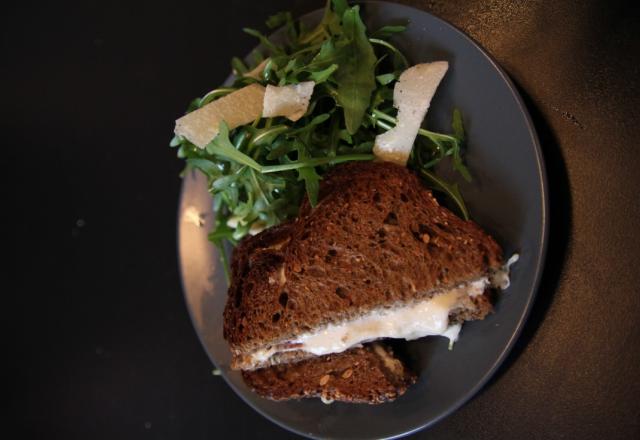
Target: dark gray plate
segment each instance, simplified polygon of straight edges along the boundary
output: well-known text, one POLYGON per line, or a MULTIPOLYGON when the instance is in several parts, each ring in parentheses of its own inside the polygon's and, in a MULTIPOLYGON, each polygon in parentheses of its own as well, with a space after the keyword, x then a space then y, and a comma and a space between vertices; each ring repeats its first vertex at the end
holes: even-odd
MULTIPOLYGON (((447 23, 425 12, 405 6, 381 2, 371 2, 363 5, 363 16, 369 29, 409 20, 409 30, 395 41, 414 63, 438 60, 449 60, 450 69, 439 89, 428 113, 426 127, 448 132, 453 106, 460 107, 468 134, 467 162, 474 175, 474 183, 461 186, 472 217, 502 244, 507 255, 517 250, 522 258, 513 269, 511 287, 499 297, 494 314, 482 321, 465 324, 460 339, 449 352, 445 338, 428 338, 407 344, 420 375, 418 383, 395 402, 376 406, 340 404, 325 405, 318 400, 282 403, 275 403, 258 397, 245 386, 239 373, 229 369, 230 353, 222 334, 222 313, 226 299, 226 284, 215 250, 207 241, 207 233, 211 227, 211 202, 204 179, 196 173, 185 177, 179 212, 179 248, 184 291, 195 328, 212 362, 220 369, 225 380, 253 408, 279 425, 303 435, 326 438, 390 438, 407 434, 431 425, 460 407, 484 385, 508 354, 522 328, 532 304, 540 276, 546 245, 548 223, 545 173, 538 141, 528 114, 513 84, 491 58, 469 38, 447 23), (204 214, 204 225, 198 225, 196 213, 204 214)), ((321 11, 315 11, 304 19, 318 20, 321 11)))

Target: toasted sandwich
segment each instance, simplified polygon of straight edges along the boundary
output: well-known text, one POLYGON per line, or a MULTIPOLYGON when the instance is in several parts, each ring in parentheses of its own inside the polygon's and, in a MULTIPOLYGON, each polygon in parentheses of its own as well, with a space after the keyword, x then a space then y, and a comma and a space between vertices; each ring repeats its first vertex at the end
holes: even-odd
POLYGON ((248 386, 260 395, 275 401, 317 397, 327 404, 335 401, 376 404, 392 401, 404 393, 409 385, 415 382, 416 376, 397 358, 389 347, 376 342, 339 353, 310 358, 295 363, 281 364, 256 370, 243 372, 243 377, 248 386))
POLYGON ((489 293, 493 276, 503 265, 502 252, 498 244, 474 222, 462 220, 439 203, 416 175, 405 167, 383 162, 354 163, 335 166, 323 179, 317 205, 313 208, 305 200, 296 219, 245 240, 235 249, 232 264, 232 279, 224 315, 224 335, 232 350, 232 368, 248 371, 307 359, 345 352, 364 343, 385 338, 415 339, 431 335, 442 335, 455 342, 463 321, 484 318, 492 309, 489 293))

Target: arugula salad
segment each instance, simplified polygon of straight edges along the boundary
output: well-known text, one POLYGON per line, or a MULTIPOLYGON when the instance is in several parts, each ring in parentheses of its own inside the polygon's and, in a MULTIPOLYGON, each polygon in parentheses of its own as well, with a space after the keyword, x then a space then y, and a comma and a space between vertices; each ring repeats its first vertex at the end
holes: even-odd
MULTIPOLYGON (((352 161, 369 161, 375 158, 373 151, 376 137, 394 128, 398 122, 398 111, 394 104, 394 88, 402 73, 410 67, 408 60, 391 40, 402 37, 405 25, 390 25, 377 29, 367 29, 361 18, 359 6, 349 6, 345 0, 328 0, 320 23, 312 29, 295 20, 289 12, 278 13, 265 21, 269 30, 284 27, 285 38, 271 39, 255 29, 243 29, 247 33, 256 37, 260 44, 252 53, 248 65, 239 58, 233 58, 231 64, 235 80, 230 86, 217 88, 190 103, 186 114, 217 106, 220 122, 212 139, 197 145, 182 133, 176 134, 169 145, 177 149, 177 157, 187 160, 185 172, 198 170, 206 175, 215 213, 215 227, 208 237, 219 249, 226 271, 229 267, 224 250, 225 243, 235 244, 244 237, 294 217, 303 198, 307 197, 313 207, 317 202, 321 177, 332 165, 352 161), (242 112, 251 106, 245 103, 229 110, 232 94, 249 96, 255 90, 263 94, 266 86, 265 107, 269 92, 307 94, 304 109, 293 114, 269 116, 259 113, 247 123, 236 122, 249 119, 242 112), (312 93, 304 90, 306 84, 312 84, 312 93), (236 124, 228 123, 235 118, 236 124)), ((406 164, 420 175, 428 186, 449 198, 464 219, 468 219, 468 213, 457 185, 446 181, 434 173, 434 167, 447 157, 453 169, 469 182, 471 178, 462 158, 465 136, 460 111, 453 110, 450 134, 436 133, 420 127, 406 164)))

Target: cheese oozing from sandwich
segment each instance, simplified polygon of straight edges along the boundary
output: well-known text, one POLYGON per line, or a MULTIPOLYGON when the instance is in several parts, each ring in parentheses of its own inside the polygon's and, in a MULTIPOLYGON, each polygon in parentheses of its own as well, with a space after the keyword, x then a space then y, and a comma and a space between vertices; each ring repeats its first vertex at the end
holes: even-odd
POLYGON ((274 354, 295 350, 302 350, 318 356, 342 352, 354 346, 377 339, 390 338, 412 340, 428 336, 445 336, 452 342, 456 341, 461 328, 461 324, 449 325, 449 316, 452 311, 461 306, 461 300, 483 294, 490 283, 489 277, 483 277, 474 281, 466 283, 437 294, 429 299, 393 308, 381 308, 373 310, 357 318, 336 324, 331 324, 321 329, 301 334, 294 340, 290 341, 283 346, 275 346, 255 351, 252 355, 252 360, 256 362, 265 362, 274 354))

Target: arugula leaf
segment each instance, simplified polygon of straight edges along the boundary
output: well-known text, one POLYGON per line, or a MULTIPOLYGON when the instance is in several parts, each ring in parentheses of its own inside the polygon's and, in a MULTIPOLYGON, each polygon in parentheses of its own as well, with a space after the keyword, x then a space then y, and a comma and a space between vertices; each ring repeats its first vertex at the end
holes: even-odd
POLYGON ((227 125, 223 120, 219 127, 219 133, 205 148, 209 154, 215 155, 227 160, 236 162, 240 164, 248 166, 261 172, 261 165, 256 162, 255 160, 236 149, 231 143, 229 139, 229 130, 227 125))
POLYGON ((247 148, 250 152, 253 148, 263 146, 270 145, 274 143, 277 137, 286 132, 291 128, 283 124, 261 129, 254 129, 253 136, 247 148))
POLYGON ((332 0, 333 8, 336 14, 340 17, 342 17, 344 13, 348 8, 348 4, 346 0, 332 0))
MULTIPOLYGON (((208 239, 212 241, 216 240, 227 239, 232 239, 233 229, 226 224, 228 223, 221 221, 212 232, 208 234, 208 239)), ((223 220, 222 218, 219 220, 223 220)))
POLYGON ((301 71, 314 72, 318 72, 337 66, 333 71, 339 68, 338 61, 340 61, 336 52, 333 40, 332 39, 328 39, 321 45, 318 53, 313 57, 311 61, 301 68, 301 71))
POLYGON ((353 138, 349 133, 347 130, 340 130, 339 133, 339 138, 344 141, 348 143, 348 144, 352 144, 353 142, 353 138))
POLYGON ((386 73, 388 74, 384 74, 378 75, 376 76, 376 80, 382 85, 387 85, 393 81, 397 79, 397 75, 394 73, 386 73))
POLYGON ((339 67, 337 64, 333 64, 325 69, 314 71, 310 73, 310 79, 315 81, 316 85, 320 84, 328 80, 331 76, 339 67))
POLYGON ((222 87, 213 90, 209 92, 202 98, 198 104, 199 108, 211 102, 236 90, 235 88, 231 87, 222 87))
POLYGON ((452 160, 453 168, 460 173, 467 182, 471 182, 471 175, 464 163, 461 154, 461 146, 465 139, 465 134, 461 114, 458 109, 454 109, 453 113, 452 122, 453 136, 458 140, 452 148, 452 160))
POLYGON ((376 38, 369 38, 369 42, 383 47, 391 52, 393 56, 394 64, 394 69, 401 71, 407 69, 409 65, 408 61, 402 52, 389 42, 382 39, 376 38))
POLYGON ((232 71, 234 75, 239 76, 243 75, 244 74, 249 70, 241 59, 237 57, 233 57, 231 61, 232 71))
POLYGON ((453 136, 459 139, 461 142, 465 140, 465 132, 461 112, 456 107, 453 112, 452 122, 453 136))
MULTIPOLYGON (((288 141, 286 142, 273 143, 271 151, 267 154, 266 159, 269 160, 277 160, 295 149, 295 143, 288 141)), ((264 167, 263 170, 264 173, 264 167)))
POLYGON ((313 167, 306 167, 298 169, 299 176, 299 180, 304 180, 306 192, 312 207, 316 207, 317 203, 319 191, 319 182, 321 178, 317 173, 313 167))
POLYGON ((174 135, 169 144, 170 147, 175 147, 173 148, 180 146, 183 141, 182 137, 178 135, 174 135))
MULTIPOLYGON (((262 167, 262 173, 265 174, 276 173, 284 171, 293 170, 309 167, 316 167, 326 165, 335 165, 341 163, 353 161, 372 161, 375 157, 371 154, 349 154, 349 151, 344 154, 333 157, 309 158, 309 159, 286 163, 279 165, 269 165, 262 167)), ((371 141, 368 153, 370 153, 373 143, 371 141)), ((351 151, 355 151, 354 147, 351 151)))
POLYGON ((194 168, 198 169, 208 176, 221 176, 222 172, 218 164, 207 159, 201 158, 187 158, 186 160, 188 167, 194 168))
MULTIPOLYGON (((340 32, 340 17, 342 16, 337 14, 332 7, 332 0, 327 0, 324 11, 323 17, 319 24, 311 31, 302 35, 299 39, 299 44, 312 44, 323 40, 332 34, 336 34, 340 32)), ((341 10, 343 7, 344 0, 335 3, 339 3, 341 10)))
POLYGON ((250 28, 243 28, 244 32, 259 39, 262 45, 269 50, 272 54, 277 55, 283 54, 285 52, 273 43, 265 36, 257 30, 250 28))
POLYGON ((349 147, 343 145, 338 148, 338 153, 346 155, 350 153, 354 154, 363 155, 369 155, 373 158, 375 157, 371 153, 374 145, 374 141, 365 141, 353 146, 349 147))
POLYGON ((366 34, 366 29, 359 15, 359 6, 354 6, 353 8, 346 10, 343 16, 343 38, 336 43, 336 49, 342 62, 338 63, 339 67, 335 74, 335 79, 337 86, 337 102, 343 107, 346 127, 350 134, 354 134, 359 128, 370 102, 372 92, 375 88, 374 67, 376 60, 375 54, 366 34))
POLYGON ((253 61, 253 67, 257 66, 265 60, 265 58, 261 50, 254 49, 251 53, 251 54, 253 61))
POLYGON ((303 127, 298 128, 289 132, 288 135, 290 136, 294 135, 307 134, 314 129, 318 125, 323 123, 331 117, 330 113, 323 113, 315 116, 311 120, 308 124, 303 127))
POLYGON ((469 214, 463 199, 461 195, 457 184, 449 184, 434 174, 422 168, 418 170, 421 175, 434 185, 435 190, 445 193, 456 205, 465 220, 469 220, 469 214))
POLYGON ((281 11, 271 16, 267 19, 265 23, 269 29, 275 29, 287 23, 292 21, 292 16, 290 12, 286 11, 281 11))
POLYGON ((233 237, 233 229, 228 226, 222 210, 216 210, 216 217, 214 229, 211 233, 208 234, 208 240, 216 246, 218 250, 219 257, 223 267, 227 281, 230 281, 231 277, 230 270, 230 266, 226 250, 224 244, 227 241, 235 245, 236 241, 233 237))
MULTIPOLYGON (((309 166, 298 169, 298 180, 304 181, 306 192, 312 207, 315 207, 317 203, 319 190, 319 182, 321 178, 316 172, 314 167, 309 166)), ((297 141, 296 148, 298 152, 298 158, 300 162, 310 159, 305 146, 301 141, 297 141)))
POLYGON ((295 27, 295 24, 291 13, 287 11, 281 11, 271 16, 267 19, 265 23, 269 29, 275 29, 281 26, 285 25, 286 29, 286 33, 290 43, 292 43, 296 41, 298 37, 298 33, 295 27))
POLYGON ((372 37, 380 39, 384 39, 389 38, 396 34, 404 32, 408 28, 404 25, 386 25, 372 33, 372 37))

